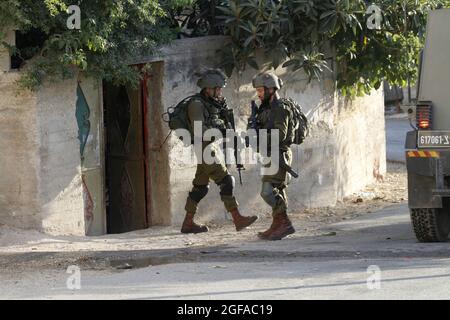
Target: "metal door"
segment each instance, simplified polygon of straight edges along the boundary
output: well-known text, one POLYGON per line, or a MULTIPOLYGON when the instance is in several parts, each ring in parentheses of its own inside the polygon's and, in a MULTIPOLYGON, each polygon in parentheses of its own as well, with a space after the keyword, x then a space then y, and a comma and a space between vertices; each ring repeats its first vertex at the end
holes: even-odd
POLYGON ((134 89, 123 86, 115 86, 106 82, 104 86, 105 126, 107 140, 106 145, 107 215, 108 233, 118 233, 147 228, 146 200, 146 182, 143 125, 143 115, 141 89, 134 89))

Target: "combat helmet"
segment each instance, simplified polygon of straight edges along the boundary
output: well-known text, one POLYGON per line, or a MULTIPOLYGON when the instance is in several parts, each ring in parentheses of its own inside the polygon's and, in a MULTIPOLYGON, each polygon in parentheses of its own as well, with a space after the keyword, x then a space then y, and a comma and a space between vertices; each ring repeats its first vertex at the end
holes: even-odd
POLYGON ((225 87, 226 85, 226 76, 221 70, 217 69, 209 69, 204 72, 201 75, 198 81, 197 80, 197 85, 202 89, 206 88, 225 87))
POLYGON ((260 87, 273 88, 277 89, 278 91, 283 86, 283 82, 282 81, 279 77, 272 73, 268 72, 263 72, 258 74, 253 78, 252 83, 254 88, 260 87))

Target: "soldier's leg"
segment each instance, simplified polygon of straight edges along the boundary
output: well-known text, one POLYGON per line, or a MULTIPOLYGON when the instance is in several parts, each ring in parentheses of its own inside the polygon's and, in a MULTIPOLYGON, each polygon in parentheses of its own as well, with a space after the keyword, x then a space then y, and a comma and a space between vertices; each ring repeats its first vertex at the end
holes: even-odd
POLYGON ((277 189, 272 182, 263 180, 260 194, 263 199, 272 209, 272 216, 273 218, 272 223, 268 229, 263 232, 258 232, 258 237, 262 239, 268 239, 269 235, 273 232, 276 226, 275 222, 277 221, 275 218, 274 212, 281 211, 284 202, 280 193, 277 189))
POLYGON ((220 164, 211 164, 210 167, 210 178, 219 186, 220 190, 220 195, 221 199, 224 204, 226 210, 231 213, 237 232, 245 228, 253 223, 257 220, 257 216, 246 217, 241 215, 238 209, 238 203, 234 195, 235 180, 233 176, 229 174, 228 170, 224 165, 220 164))
POLYGON ((209 178, 203 164, 198 164, 196 172, 195 177, 193 181, 193 188, 189 193, 186 202, 185 208, 186 212, 186 216, 183 223, 181 231, 183 233, 196 233, 207 232, 208 228, 205 226, 196 224, 193 219, 198 207, 198 203, 205 197, 208 192, 209 186, 209 178))
POLYGON ((221 199, 224 204, 225 208, 227 211, 231 211, 237 208, 239 204, 238 203, 234 195, 235 181, 234 177, 230 175, 226 175, 224 178, 217 182, 218 187, 219 186, 221 199))
POLYGON ((263 181, 262 186, 261 192, 260 194, 263 199, 272 209, 272 215, 276 215, 277 213, 282 212, 287 210, 287 203, 285 195, 284 189, 280 190, 279 185, 268 181, 263 181))
POLYGON ((279 240, 288 235, 295 232, 291 222, 287 216, 287 197, 285 188, 286 188, 285 182, 287 177, 287 173, 280 169, 276 175, 268 177, 268 176, 263 177, 263 180, 261 192, 261 196, 267 204, 268 203, 272 209, 272 216, 273 218, 271 226, 266 231, 258 233, 258 235, 261 239, 272 240, 279 240))
POLYGON ((209 189, 209 185, 197 185, 193 183, 193 187, 189 193, 188 196, 186 203, 185 210, 190 213, 194 214, 197 212, 198 204, 207 194, 209 189))
MULTIPOLYGON (((276 174, 263 176, 262 179, 263 184, 262 186, 261 195, 266 202, 272 207, 272 214, 275 215, 282 212, 286 212, 287 208, 287 195, 285 190, 291 179, 290 175, 285 169, 279 168, 276 174)), ((292 158, 292 153, 289 148, 284 154, 287 164, 291 166, 292 158)))
POLYGON ((234 179, 229 173, 225 165, 218 163, 213 164, 205 165, 208 176, 210 180, 212 180, 219 186, 221 199, 224 204, 226 210, 230 211, 238 207, 238 203, 234 196, 234 179))

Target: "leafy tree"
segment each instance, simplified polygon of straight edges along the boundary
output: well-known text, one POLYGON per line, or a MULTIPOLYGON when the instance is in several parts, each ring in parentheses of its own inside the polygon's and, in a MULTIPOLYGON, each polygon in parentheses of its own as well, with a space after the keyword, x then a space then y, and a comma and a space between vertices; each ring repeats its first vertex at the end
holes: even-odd
MULTIPOLYGON (((29 45, 19 50, 15 47, 8 47, 12 52, 25 58, 34 57, 28 61, 20 82, 23 87, 34 89, 40 86, 45 79, 58 79, 72 77, 78 69, 91 76, 116 82, 136 84, 141 75, 138 69, 129 65, 139 56, 152 54, 159 45, 166 43, 176 37, 176 30, 168 22, 166 11, 182 6, 191 4, 193 0, 168 0, 164 1, 148 0, 1 0, 0 5, 0 30, 4 30, 8 26, 13 26, 23 34, 31 34, 33 39, 42 38, 41 43, 29 45), (81 8, 81 28, 73 30, 67 29, 67 7, 74 4, 81 8)), ((0 42, 4 35, 0 33, 0 42)))
POLYGON ((220 7, 227 34, 232 37, 232 45, 224 49, 224 66, 228 74, 232 74, 233 69, 242 70, 248 65, 256 69, 261 68, 256 63, 255 52, 262 48, 270 60, 262 68, 278 67, 281 63, 293 71, 303 69, 310 79, 320 76, 325 69, 332 67, 337 81, 337 86, 346 95, 354 96, 369 93, 372 88, 379 88, 384 78, 392 84, 404 86, 407 80, 416 81, 419 51, 423 46, 427 10, 450 6, 449 0, 380 0, 375 3, 381 10, 381 26, 380 30, 367 28, 367 20, 371 17, 366 12, 371 3, 361 0, 299 0, 285 1, 263 0, 229 0, 220 7), (334 67, 329 63, 333 60, 337 62, 334 67))
POLYGON ((382 13, 381 29, 377 30, 367 28, 367 19, 371 16, 365 12, 371 3, 362 0, 119 0, 1 0, 0 5, 0 43, 5 26, 12 25, 38 42, 30 43, 19 51, 15 47, 10 47, 11 52, 28 60, 26 69, 20 81, 22 86, 35 89, 46 79, 57 79, 71 77, 78 69, 91 76, 116 82, 136 84, 141 75, 138 69, 130 65, 139 56, 152 54, 161 45, 179 36, 200 36, 208 34, 225 34, 231 36, 231 44, 223 47, 223 66, 229 75, 235 70, 242 70, 248 65, 256 69, 284 66, 293 72, 303 69, 310 78, 319 78, 324 70, 332 68, 339 89, 346 95, 362 95, 380 86, 384 79, 393 84, 404 86, 407 80, 415 81, 417 77, 418 54, 423 45, 427 10, 450 6, 450 0, 380 0, 376 2, 382 13), (66 9, 70 4, 77 4, 81 9, 81 30, 69 30, 66 25, 67 16, 66 9), (255 53, 262 49, 270 59, 260 67, 256 62, 255 53))

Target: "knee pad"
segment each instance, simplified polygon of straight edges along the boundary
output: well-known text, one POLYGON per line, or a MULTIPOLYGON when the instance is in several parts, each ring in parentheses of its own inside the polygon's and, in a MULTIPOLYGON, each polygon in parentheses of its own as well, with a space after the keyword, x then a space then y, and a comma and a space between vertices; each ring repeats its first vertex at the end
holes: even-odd
POLYGON ((233 195, 233 192, 235 184, 235 180, 233 176, 230 175, 226 175, 219 184, 220 190, 220 195, 225 195, 229 196, 233 195))
POLYGON ((273 184, 266 182, 264 182, 262 188, 262 189, 260 194, 264 201, 272 207, 272 208, 276 206, 278 202, 280 197, 279 193, 275 191, 273 184))
POLYGON ((209 188, 209 185, 194 185, 193 189, 192 190, 189 194, 189 197, 193 200, 198 203, 199 202, 205 197, 208 192, 209 188))
POLYGON ((261 199, 262 197, 264 201, 271 206, 273 206, 275 204, 276 200, 275 195, 274 195, 272 190, 268 191, 269 190, 265 190, 261 191, 261 199))

